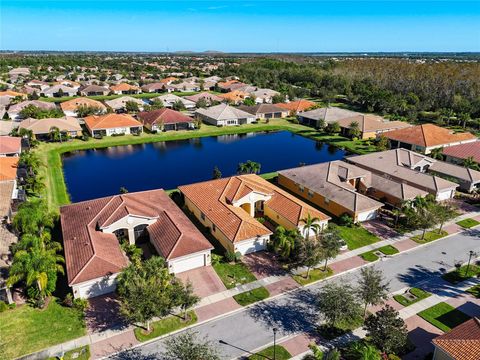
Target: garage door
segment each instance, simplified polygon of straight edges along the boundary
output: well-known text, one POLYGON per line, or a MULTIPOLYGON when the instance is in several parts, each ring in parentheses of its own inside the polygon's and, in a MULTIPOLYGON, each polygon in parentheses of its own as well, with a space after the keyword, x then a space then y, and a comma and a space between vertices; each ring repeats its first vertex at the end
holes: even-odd
POLYGON ((116 288, 116 282, 115 278, 105 278, 93 283, 89 283, 85 284, 79 286, 77 292, 74 287, 74 294, 77 299, 77 297, 86 298, 90 298, 102 295, 109 293, 114 292, 116 288))
POLYGON ((189 270, 204 266, 205 266, 205 254, 203 253, 198 255, 191 257, 183 259, 171 261, 169 262, 172 266, 172 272, 175 273, 180 273, 189 270))
POLYGON ((236 245, 236 252, 240 252, 243 255, 254 252, 265 250, 266 246, 266 241, 263 239, 256 240, 255 238, 254 240, 247 241, 240 243, 236 245))
POLYGON ((371 220, 375 219, 377 214, 376 209, 375 211, 365 212, 359 214, 358 217, 358 221, 362 222, 363 221, 371 220))
POLYGON ((439 201, 450 199, 452 196, 452 190, 448 190, 448 191, 441 192, 437 194, 437 196, 436 200, 439 201))

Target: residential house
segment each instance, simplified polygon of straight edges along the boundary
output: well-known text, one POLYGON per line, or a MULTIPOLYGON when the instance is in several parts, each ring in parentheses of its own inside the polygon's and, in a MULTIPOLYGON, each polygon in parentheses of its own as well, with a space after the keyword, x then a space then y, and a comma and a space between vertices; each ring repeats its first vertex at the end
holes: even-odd
POLYGON ((123 134, 127 135, 132 134, 141 134, 143 126, 142 123, 134 119, 131 115, 125 114, 120 114, 110 113, 112 114, 101 115, 97 116, 97 115, 88 116, 84 118, 86 128, 93 137, 97 137, 117 135, 123 134))
POLYGON ((24 67, 21 67, 17 68, 10 69, 8 73, 10 78, 12 79, 16 79, 19 77, 25 77, 30 75, 30 71, 29 68, 24 67))
POLYGON ((256 103, 260 104, 261 103, 266 103, 271 104, 274 96, 280 95, 280 93, 274 90, 257 88, 253 91, 250 92, 251 96, 255 98, 256 103))
POLYGON ((68 80, 64 79, 61 80, 56 83, 57 84, 63 85, 65 86, 76 89, 78 92, 78 90, 81 86, 81 84, 75 81, 68 80))
POLYGON ((50 87, 50 83, 39 80, 31 80, 27 82, 26 83, 25 85, 29 87, 36 88, 38 92, 38 90, 44 90, 49 87, 50 87))
POLYGON ((195 103, 196 104, 199 100, 204 99, 208 107, 215 103, 219 103, 225 100, 221 97, 207 92, 202 92, 194 95, 188 96, 184 98, 195 103))
POLYGON ((336 107, 323 107, 299 113, 297 117, 300 123, 317 128, 320 127, 321 123, 330 124, 346 118, 349 118, 356 115, 360 115, 360 113, 336 107))
POLYGON ((236 90, 245 86, 249 84, 246 84, 237 80, 233 79, 234 80, 230 80, 223 82, 218 82, 217 84, 218 88, 222 90, 224 92, 230 92, 236 90))
POLYGON ((27 100, 10 106, 7 112, 8 116, 10 119, 18 121, 22 119, 21 112, 25 107, 29 106, 33 106, 42 110, 52 110, 56 109, 55 103, 37 100, 27 100))
POLYGON ((183 82, 179 83, 173 83, 169 85, 174 90, 172 91, 181 92, 196 92, 201 90, 201 86, 197 83, 183 82))
POLYGON ((21 92, 9 90, 4 90, 6 91, 0 91, 0 98, 10 99, 9 100, 9 101, 4 100, 0 103, 3 105, 7 105, 10 104, 10 101, 15 98, 22 98, 26 99, 27 98, 27 94, 21 92))
POLYGON ((227 104, 220 104, 206 109, 203 108, 197 109, 195 113, 197 118, 205 122, 206 123, 218 126, 232 126, 245 124, 249 124, 257 120, 255 116, 249 113, 239 109, 231 106, 227 104))
POLYGON ((412 126, 406 122, 398 121, 389 121, 379 116, 367 114, 360 114, 350 117, 344 118, 337 121, 341 129, 341 135, 350 136, 350 131, 352 123, 357 123, 360 133, 359 139, 367 139, 374 138, 383 133, 394 130, 408 128, 412 126))
POLYGON ((126 83, 122 83, 110 86, 110 90, 115 94, 120 94, 118 95, 125 94, 137 94, 141 92, 141 91, 140 87, 126 83))
POLYGON ((292 101, 287 103, 281 103, 275 104, 275 105, 283 108, 287 110, 288 110, 291 115, 295 115, 302 112, 306 111, 317 105, 317 104, 311 101, 303 99, 299 99, 301 100, 292 101))
MULTIPOLYGON (((16 199, 18 196, 17 182, 18 174, 18 169, 19 157, 0 157, 0 184, 8 184, 3 186, 2 191, 7 191, 7 196, 11 199, 16 199)), ((8 213, 2 213, 2 216, 6 216, 10 217, 11 213, 7 212, 8 213)), ((5 202, 3 205, 6 206, 5 202)))
POLYGON ((432 342, 435 348, 433 356, 433 360, 478 360, 480 353, 480 320, 478 317, 474 317, 469 320, 455 327, 449 331, 433 339, 432 342))
POLYGON ((145 127, 151 131, 187 130, 195 128, 194 120, 190 117, 180 112, 171 109, 165 108, 160 109, 147 112, 142 112, 138 114, 138 119, 142 122, 145 127))
POLYGON ((176 77, 171 76, 160 80, 160 83, 168 85, 172 84, 173 82, 178 80, 180 80, 176 77))
POLYGON ((272 104, 265 104, 261 103, 263 104, 258 104, 254 106, 250 106, 240 105, 238 108, 251 114, 256 116, 257 119, 262 119, 285 118, 290 114, 287 110, 272 104))
POLYGON ((232 91, 227 93, 223 93, 219 95, 221 97, 226 101, 231 104, 233 104, 237 105, 243 103, 245 99, 250 98, 250 94, 246 92, 238 90, 237 90, 232 91))
POLYGON ((156 83, 151 83, 143 85, 141 88, 143 92, 150 93, 161 93, 166 91, 166 88, 167 84, 160 82, 154 82, 156 83))
POLYGON ((382 134, 384 136, 388 138, 392 149, 399 148, 403 148, 425 154, 429 154, 433 149, 442 147, 445 148, 451 146, 477 141, 477 137, 470 133, 456 133, 451 130, 431 124, 423 124, 404 129, 400 129, 386 132, 382 134))
POLYGON ((147 250, 146 257, 153 251, 165 259, 170 272, 175 274, 201 267, 210 265, 211 259, 210 253, 213 247, 162 189, 116 195, 77 203, 61 207, 60 214, 68 284, 72 289, 75 298, 90 298, 115 291, 117 276, 129 263, 119 244, 123 241, 147 250))
POLYGON ((119 113, 127 112, 126 110, 126 106, 127 102, 132 102, 137 104, 139 108, 140 111, 142 111, 145 104, 142 100, 128 96, 124 96, 110 100, 106 100, 105 103, 106 105, 116 112, 119 113))
POLYGON ((16 157, 20 155, 22 150, 22 147, 21 138, 17 137, 7 136, 0 136, 0 157, 11 156, 16 157))
POLYGON ((97 109, 99 113, 100 112, 104 113, 108 110, 105 105, 99 101, 87 98, 79 97, 60 103, 60 107, 66 116, 77 117, 77 109, 81 106, 93 108, 97 109))
POLYGON ((61 134, 66 138, 66 136, 73 138, 82 136, 82 129, 76 118, 67 116, 62 118, 57 118, 35 119, 29 118, 24 120, 19 123, 19 129, 26 129, 32 131, 34 137, 38 140, 49 140, 52 128, 58 128, 61 134))
POLYGON ((111 91, 107 88, 102 86, 96 85, 88 85, 79 89, 79 92, 81 96, 101 96, 108 95, 111 91))
POLYGON ((18 128, 19 124, 20 123, 8 120, 0 120, 0 136, 3 136, 10 135, 14 129, 18 128))
POLYGON ((191 110, 195 108, 196 106, 195 102, 189 100, 183 97, 178 96, 173 94, 164 94, 166 95, 161 95, 161 96, 150 99, 151 101, 160 100, 161 100, 164 106, 168 108, 172 108, 174 104, 178 101, 182 103, 185 107, 187 110, 191 110))
POLYGON ((207 82, 216 83, 220 82, 222 79, 221 77, 214 75, 212 76, 210 76, 203 79, 203 81, 207 82))
POLYGON ((207 228, 226 250, 233 252, 238 252, 243 255, 248 253, 265 250, 269 239, 276 225, 280 225, 288 229, 298 228, 303 234, 304 230, 304 220, 309 215, 313 218, 319 218, 318 223, 322 228, 326 227, 329 217, 260 177, 256 175, 250 174, 208 181, 179 187, 179 191, 183 194, 186 208, 207 228), (260 218, 266 219, 264 223, 256 220, 260 218))
POLYGON ((54 85, 50 87, 43 90, 42 90, 41 94, 45 97, 56 97, 73 96, 77 95, 77 89, 63 85, 59 84, 58 85, 54 85))
POLYGON ((463 144, 457 145, 449 146, 443 149, 442 153, 444 157, 446 162, 462 165, 466 159, 471 158, 478 164, 480 164, 480 141, 474 141, 476 142, 471 142, 463 144))

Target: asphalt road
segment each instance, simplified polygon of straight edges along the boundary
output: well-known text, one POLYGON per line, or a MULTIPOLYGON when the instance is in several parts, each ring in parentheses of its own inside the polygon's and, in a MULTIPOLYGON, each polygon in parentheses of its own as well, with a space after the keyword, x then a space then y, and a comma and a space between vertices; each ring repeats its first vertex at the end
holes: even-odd
MULTIPOLYGON (((230 359, 266 345, 273 341, 272 328, 277 327, 279 331, 277 339, 293 333, 307 331, 313 328, 317 320, 315 305, 316 293, 326 282, 321 282, 304 289, 300 289, 296 291, 259 304, 231 315, 196 326, 194 329, 201 337, 205 336, 218 346, 223 358, 230 359), (219 344, 220 340, 228 344, 219 344)), ((480 229, 466 232, 436 241, 430 244, 375 263, 374 266, 383 271, 386 278, 390 283, 390 291, 394 292, 404 288, 416 285, 432 277, 437 277, 447 270, 453 267, 456 261, 468 261, 468 251, 473 250, 480 254, 480 229)), ((140 346, 133 350, 111 357, 117 359, 138 359, 143 360, 156 359, 164 349, 164 339, 140 346)), ((358 270, 332 278, 327 281, 343 282, 350 281, 354 286, 360 270, 358 270)))

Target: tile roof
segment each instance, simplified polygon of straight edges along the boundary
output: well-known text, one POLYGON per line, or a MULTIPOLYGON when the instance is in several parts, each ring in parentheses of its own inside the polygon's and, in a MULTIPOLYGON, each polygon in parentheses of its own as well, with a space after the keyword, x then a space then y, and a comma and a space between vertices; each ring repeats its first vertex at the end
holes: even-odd
POLYGON ((456 158, 461 159, 465 159, 472 156, 474 160, 478 163, 480 163, 480 141, 476 141, 468 143, 450 146, 443 149, 443 154, 456 158))
POLYGON ((273 104, 257 104, 259 105, 251 106, 240 105, 238 108, 254 115, 259 114, 272 113, 285 112, 283 113, 288 112, 287 110, 281 107, 277 106, 273 104))
POLYGON ((82 105, 87 106, 99 108, 103 110, 107 110, 104 104, 96 100, 91 99, 82 97, 78 97, 61 103, 60 106, 63 111, 72 111, 76 110, 78 106, 82 105))
POLYGON ((110 89, 113 91, 129 91, 133 90, 137 91, 141 89, 137 86, 128 84, 129 83, 121 83, 119 84, 118 84, 110 86, 110 89))
POLYGON ((91 84, 93 85, 88 85, 84 87, 80 88, 80 92, 86 93, 93 92, 97 92, 108 93, 109 91, 109 89, 105 87, 97 85, 91 84))
POLYGON ((251 216, 243 209, 232 204, 234 202, 253 192, 257 192, 270 197, 264 204, 283 216, 295 225, 300 225, 302 220, 309 214, 322 220, 328 220, 329 217, 288 193, 270 183, 259 176, 252 175, 242 175, 188 185, 180 186, 179 190, 214 223, 217 228, 233 243, 253 238, 257 236, 270 235, 271 231, 251 216))
POLYGON ((337 120, 340 126, 345 128, 349 128, 352 122, 357 122, 362 133, 386 131, 397 129, 402 129, 411 127, 411 125, 405 122, 399 121, 389 121, 379 116, 367 114, 358 114, 353 116, 340 119, 337 120))
POLYGON ((334 107, 322 107, 324 108, 313 109, 315 110, 306 111, 300 114, 300 116, 306 118, 318 121, 319 119, 323 120, 328 123, 331 123, 346 118, 351 117, 355 115, 360 115, 360 113, 340 108, 334 107))
POLYGON ((193 119, 180 112, 171 109, 165 108, 160 109, 147 112, 140 112, 138 115, 139 120, 145 124, 156 124, 160 122, 164 124, 181 123, 189 123, 193 122, 193 119))
POLYGON ((7 91, 0 91, 0 96, 4 96, 15 97, 19 96, 20 97, 26 97, 27 95, 27 94, 14 91, 10 90, 5 90, 7 91))
POLYGON ((196 110, 196 113, 203 115, 216 120, 223 120, 245 118, 251 118, 255 116, 238 108, 233 107, 227 104, 220 104, 206 109, 201 108, 196 110))
POLYGON ((157 82, 153 83, 149 83, 142 86, 141 88, 146 91, 155 90, 160 90, 165 88, 165 84, 161 82, 157 82))
POLYGON ((214 248, 168 196, 162 189, 154 190, 112 196, 68 205, 61 207, 60 212, 68 281, 70 285, 120 272, 128 263, 120 248, 118 240, 114 234, 104 233, 101 229, 129 215, 134 215, 150 219, 157 220, 147 227, 151 242, 164 258, 169 260, 214 248))
POLYGON ((65 116, 67 117, 57 118, 36 119, 30 118, 26 119, 20 122, 19 127, 20 129, 23 128, 31 130, 35 134, 45 134, 49 133, 52 127, 57 127, 61 131, 82 131, 82 129, 78 122, 76 118, 65 116))
POLYGON ((85 123, 89 129, 93 130, 98 129, 106 129, 126 127, 133 127, 137 126, 141 127, 142 125, 139 121, 135 120, 131 115, 125 114, 120 114, 110 113, 112 114, 100 115, 94 115, 88 116, 84 118, 85 123))
POLYGON ((475 317, 457 326, 450 331, 433 339, 433 344, 445 352, 450 355, 452 359, 465 360, 478 360, 480 357, 480 322, 479 318, 475 317))
POLYGON ((184 97, 188 100, 192 101, 196 103, 201 99, 205 99, 207 102, 211 102, 216 101, 220 102, 224 100, 222 97, 207 92, 204 92, 193 95, 184 97))
POLYGON ((125 107, 127 102, 133 102, 140 106, 144 106, 145 104, 142 100, 129 96, 123 96, 117 98, 105 101, 105 104, 115 110, 122 109, 125 107))
POLYGON ((38 108, 46 110, 51 110, 56 108, 56 107, 55 103, 42 101, 38 100, 27 100, 10 106, 8 110, 8 112, 19 112, 26 107, 30 105, 32 105, 38 108))
POLYGON ((313 102, 308 100, 302 99, 294 101, 293 101, 286 103, 281 103, 275 104, 280 107, 281 107, 290 111, 299 112, 301 112, 309 109, 316 105, 317 104, 313 102))
POLYGON ((384 133, 383 135, 390 139, 420 146, 426 147, 446 145, 453 143, 477 139, 472 133, 454 133, 453 131, 431 124, 423 124, 404 129, 393 130, 384 133))
POLYGON ((14 187, 15 185, 13 181, 0 181, 0 216, 2 220, 7 216, 8 216, 11 208, 12 198, 14 187))
POLYGON ((21 137, 1 136, 0 139, 0 154, 11 154, 20 153, 21 151, 21 137))
POLYGON ((242 101, 250 96, 250 94, 246 92, 238 90, 235 90, 230 92, 218 95, 223 99, 231 101, 236 102, 242 101))
POLYGON ((17 170, 19 159, 19 157, 0 157, 0 181, 9 181, 16 180, 17 176, 17 170))

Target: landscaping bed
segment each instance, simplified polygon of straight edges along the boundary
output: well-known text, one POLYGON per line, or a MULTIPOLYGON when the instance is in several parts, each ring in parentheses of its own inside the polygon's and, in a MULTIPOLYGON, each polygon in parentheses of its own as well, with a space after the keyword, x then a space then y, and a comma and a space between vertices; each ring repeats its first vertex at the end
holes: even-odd
POLYGON ((475 265, 471 264, 468 271, 468 275, 466 272, 467 268, 467 265, 464 265, 457 269, 448 273, 442 275, 442 278, 447 281, 453 284, 456 284, 463 281, 475 276, 480 275, 480 266, 475 265))
POLYGON ((228 289, 230 289, 240 285, 252 282, 257 280, 255 276, 253 275, 245 264, 240 262, 232 263, 221 261, 220 262, 212 264, 213 267, 219 277, 226 287, 228 289))
POLYGON ((292 276, 295 281, 301 285, 305 285, 313 282, 321 280, 333 275, 333 271, 331 268, 327 267, 327 268, 324 272, 323 269, 324 268, 320 269, 316 268, 311 270, 309 276, 309 278, 306 278, 306 271, 305 273, 297 274, 292 276))
MULTIPOLYGON (((89 345, 78 348, 65 352, 62 358, 64 360, 89 360, 90 358, 90 350, 89 345)), ((47 360, 56 360, 59 358, 57 357, 52 357, 47 360)))
MULTIPOLYGON (((271 346, 255 354, 248 357, 249 360, 258 360, 273 359, 274 350, 274 346, 271 346)), ((290 353, 283 347, 279 345, 275 345, 275 359, 278 360, 287 360, 291 358, 292 357, 290 353)))
POLYGON ((480 225, 480 222, 474 219, 470 218, 456 222, 458 223, 455 224, 459 225, 464 228, 468 229, 478 225, 480 225))
POLYGON ((470 317, 464 313, 450 305, 444 302, 442 302, 418 313, 419 316, 436 327, 445 332, 449 331, 453 328, 457 326, 470 319, 470 317))
POLYGON ((196 313, 192 310, 187 313, 187 320, 184 320, 181 316, 173 315, 167 317, 158 321, 153 322, 151 325, 151 331, 147 334, 144 329, 140 328, 135 328, 134 333, 138 341, 142 342, 164 335, 180 329, 184 328, 197 322, 197 317, 196 313))
POLYGON ((411 305, 422 300, 431 296, 432 294, 423 290, 419 288, 412 288, 407 291, 416 297, 416 299, 409 299, 403 295, 399 294, 393 296, 394 300, 395 300, 400 304, 406 307, 411 305))
POLYGON ((422 235, 417 235, 412 237, 411 239, 416 242, 420 244, 422 244, 437 240, 444 237, 448 235, 449 234, 445 231, 438 232, 438 230, 433 230, 425 233, 425 236, 422 240, 422 235))
POLYGON ((269 291, 264 287, 260 287, 252 290, 241 293, 234 296, 233 297, 234 299, 239 305, 244 306, 263 300, 269 297, 270 295, 269 291))
POLYGON ((365 260, 371 262, 375 261, 379 259, 378 255, 375 254, 375 252, 379 251, 385 255, 392 255, 397 253, 400 251, 391 245, 387 245, 382 247, 366 252, 359 255, 361 257, 365 260))
POLYGON ((375 243, 379 241, 379 238, 371 233, 363 227, 354 225, 350 227, 346 226, 338 226, 339 233, 341 237, 347 244, 349 250, 353 250, 361 247, 375 243))
POLYGON ((477 298, 480 298, 480 285, 476 285, 472 287, 466 290, 466 291, 472 295, 477 298))
POLYGON ((332 340, 362 326, 364 321, 362 316, 358 316, 354 321, 350 322, 339 322, 336 326, 332 328, 325 324, 319 325, 318 330, 319 334, 326 340, 332 340))

